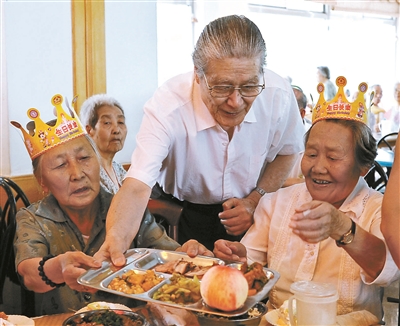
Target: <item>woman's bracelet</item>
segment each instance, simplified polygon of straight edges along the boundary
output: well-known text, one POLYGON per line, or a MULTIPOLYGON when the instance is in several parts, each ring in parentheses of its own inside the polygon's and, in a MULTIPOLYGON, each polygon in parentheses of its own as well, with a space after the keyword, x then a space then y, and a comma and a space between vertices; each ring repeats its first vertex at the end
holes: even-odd
POLYGON ((65 284, 65 282, 60 284, 57 284, 51 281, 45 274, 44 269, 44 265, 46 261, 54 257, 54 255, 49 254, 42 258, 42 259, 39 263, 38 270, 42 280, 48 285, 52 287, 58 288, 64 286, 65 284))

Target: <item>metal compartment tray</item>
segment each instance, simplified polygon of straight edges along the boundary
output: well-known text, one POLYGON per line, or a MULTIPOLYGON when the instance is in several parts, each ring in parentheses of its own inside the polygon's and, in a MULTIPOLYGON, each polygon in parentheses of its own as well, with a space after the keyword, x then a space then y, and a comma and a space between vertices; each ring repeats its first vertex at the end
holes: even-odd
MULTIPOLYGON (((232 317, 241 315, 245 313, 258 302, 266 298, 269 292, 278 280, 281 275, 276 271, 267 268, 263 268, 269 280, 262 290, 255 295, 248 297, 243 305, 240 309, 230 312, 226 312, 208 307, 201 298, 198 302, 188 305, 183 305, 161 301, 152 298, 153 293, 160 287, 165 284, 170 282, 171 274, 156 272, 157 275, 164 279, 148 291, 140 294, 130 294, 110 289, 107 287, 112 280, 117 277, 130 270, 134 270, 138 273, 143 273, 147 270, 151 270, 158 264, 164 264, 170 261, 181 259, 188 261, 200 266, 209 266, 213 264, 230 265, 230 264, 218 258, 203 256, 197 256, 194 258, 189 257, 186 253, 173 251, 142 248, 129 249, 125 255, 127 260, 126 265, 121 268, 117 268, 109 262, 103 262, 102 267, 98 269, 90 269, 78 278, 78 283, 85 286, 134 299, 162 304, 168 306, 179 307, 194 311, 213 314, 228 317, 232 317)), ((234 266, 239 264, 231 264, 234 266)))

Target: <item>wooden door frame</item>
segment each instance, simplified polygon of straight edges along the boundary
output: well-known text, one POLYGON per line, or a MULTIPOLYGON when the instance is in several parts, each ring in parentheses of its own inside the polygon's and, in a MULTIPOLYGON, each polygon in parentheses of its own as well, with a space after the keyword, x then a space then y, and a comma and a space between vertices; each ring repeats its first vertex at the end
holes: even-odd
POLYGON ((75 107, 78 113, 83 101, 94 94, 102 93, 106 93, 106 65, 105 42, 105 9, 104 0, 71 0, 72 32, 73 66, 73 87, 74 95, 79 95, 75 107))

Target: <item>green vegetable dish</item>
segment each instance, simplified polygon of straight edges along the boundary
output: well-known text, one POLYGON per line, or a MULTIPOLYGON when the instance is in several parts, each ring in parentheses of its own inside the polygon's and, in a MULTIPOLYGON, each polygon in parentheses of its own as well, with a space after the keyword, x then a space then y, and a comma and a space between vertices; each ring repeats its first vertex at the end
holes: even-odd
POLYGON ((77 314, 67 319, 64 324, 66 326, 142 326, 146 325, 144 318, 140 315, 121 310, 117 310, 115 311, 106 309, 108 310, 100 310, 90 311, 86 313, 77 314))

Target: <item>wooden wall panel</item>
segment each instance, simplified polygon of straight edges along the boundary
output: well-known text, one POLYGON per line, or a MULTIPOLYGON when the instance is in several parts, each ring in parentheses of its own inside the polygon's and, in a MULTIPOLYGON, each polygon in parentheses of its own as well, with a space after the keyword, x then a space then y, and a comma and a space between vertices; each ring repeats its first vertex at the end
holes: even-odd
MULTIPOLYGON (((24 175, 12 177, 9 177, 16 183, 17 183, 24 192, 28 198, 31 203, 35 202, 43 198, 43 194, 41 188, 37 182, 35 177, 33 175, 24 175)), ((1 187, 0 190, 0 206, 3 207, 5 202, 7 198, 3 189, 1 187)), ((17 207, 21 207, 21 203, 19 203, 17 207)))

